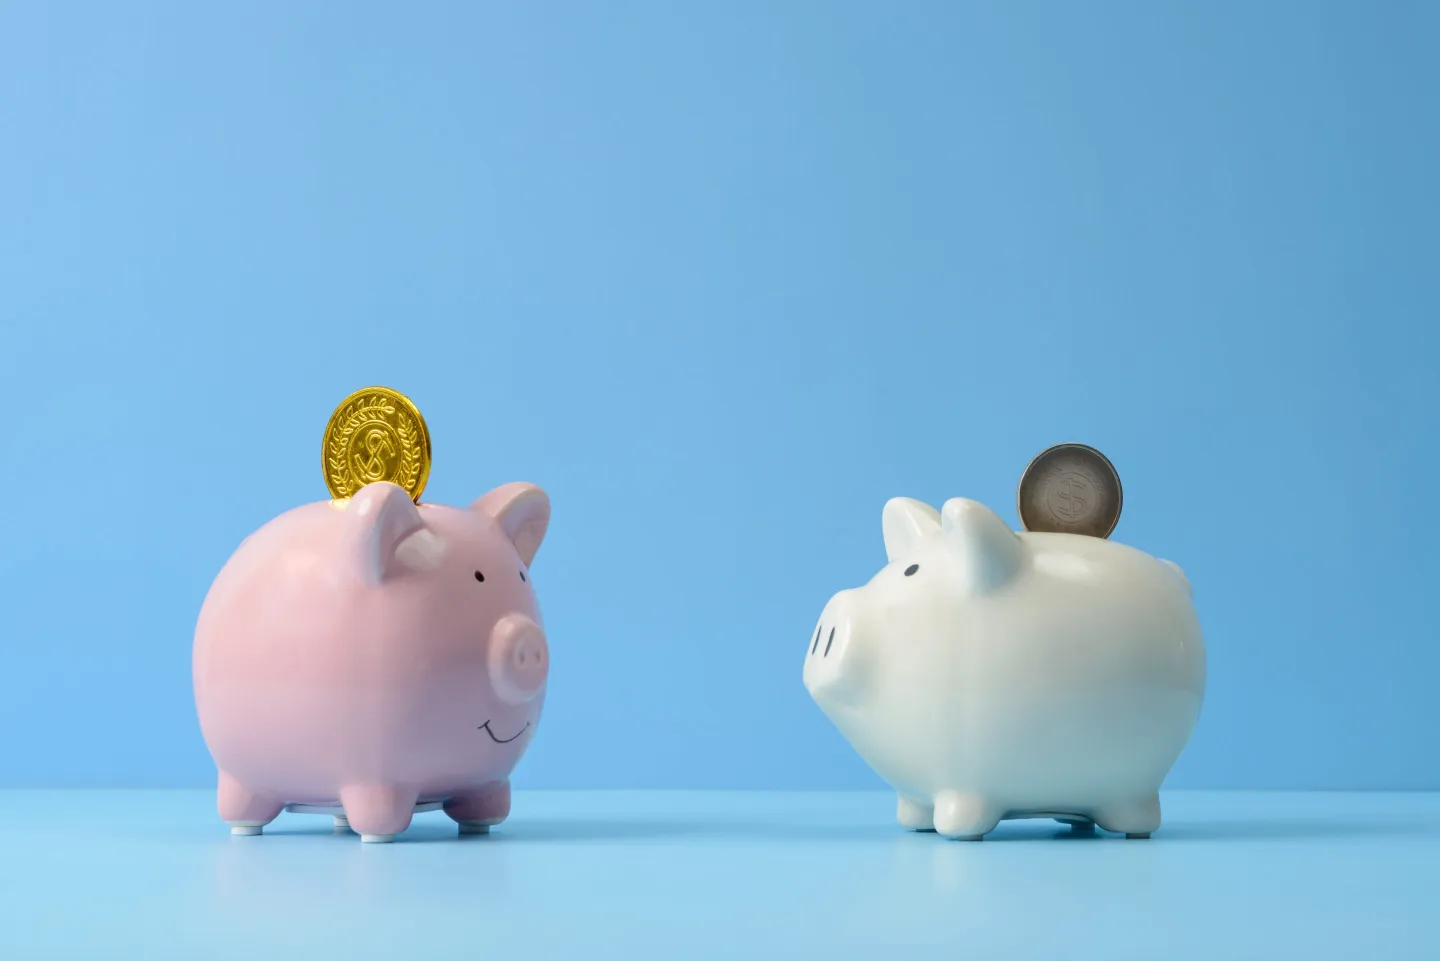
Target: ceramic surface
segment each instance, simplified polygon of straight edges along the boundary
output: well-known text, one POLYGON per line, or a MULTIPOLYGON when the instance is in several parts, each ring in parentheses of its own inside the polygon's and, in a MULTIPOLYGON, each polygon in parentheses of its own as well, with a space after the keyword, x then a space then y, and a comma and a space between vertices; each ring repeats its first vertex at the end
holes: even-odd
POLYGON ((895 498, 883 508, 882 526, 889 563, 864 586, 834 595, 808 638, 802 678, 812 697, 856 750, 898 792, 897 819, 907 828, 978 840, 1005 818, 1049 817, 1145 838, 1162 823, 1157 791, 1189 739, 1200 710, 1205 688, 1205 647, 1188 580, 1178 566, 1117 542, 1074 534, 1013 532, 996 514, 975 501, 956 497, 937 509, 909 498, 895 498))
POLYGON ((341 813, 365 840, 386 841, 405 829, 415 811, 439 803, 464 831, 484 831, 510 813, 509 776, 536 732, 550 663, 547 640, 528 569, 547 530, 551 506, 544 492, 530 484, 505 484, 463 509, 415 502, 397 485, 376 482, 347 500, 312 503, 285 513, 246 539, 220 572, 205 599, 195 632, 193 670, 195 701, 204 737, 218 767, 218 812, 237 834, 256 834, 285 808, 341 813))

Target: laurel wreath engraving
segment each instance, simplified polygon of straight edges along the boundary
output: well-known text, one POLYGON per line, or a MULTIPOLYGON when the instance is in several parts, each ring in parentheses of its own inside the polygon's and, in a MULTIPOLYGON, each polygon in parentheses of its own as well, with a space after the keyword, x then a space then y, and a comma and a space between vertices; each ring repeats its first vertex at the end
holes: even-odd
POLYGON ((347 496, 353 495, 361 485, 356 485, 348 467, 346 454, 357 430, 365 423, 374 420, 386 421, 388 416, 394 416, 393 426, 401 442, 400 464, 392 481, 414 495, 413 485, 420 471, 421 452, 414 420, 408 412, 395 406, 382 396, 376 395, 359 399, 346 406, 336 420, 341 425, 331 436, 328 443, 327 464, 330 479, 337 489, 347 496))
POLYGON ((395 427, 402 443, 401 460, 401 467, 397 474, 395 482, 408 491, 413 491, 412 486, 419 473, 421 452, 415 433, 415 424, 409 414, 400 409, 395 427))

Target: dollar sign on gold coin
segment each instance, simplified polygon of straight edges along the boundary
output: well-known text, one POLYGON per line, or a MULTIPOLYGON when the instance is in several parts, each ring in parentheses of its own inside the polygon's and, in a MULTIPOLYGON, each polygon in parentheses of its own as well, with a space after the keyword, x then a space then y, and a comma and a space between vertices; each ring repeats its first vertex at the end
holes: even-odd
POLYGON ((322 463, 327 486, 332 496, 337 499, 350 497, 366 484, 388 480, 403 488, 417 501, 427 482, 431 460, 430 440, 424 420, 417 407, 403 394, 385 387, 370 387, 351 394, 336 408, 327 425, 322 447, 322 463))
POLYGON ((394 451, 387 433, 381 429, 371 428, 365 435, 365 454, 360 457, 360 472, 365 482, 374 482, 384 478, 388 466, 385 455, 393 455, 394 451))

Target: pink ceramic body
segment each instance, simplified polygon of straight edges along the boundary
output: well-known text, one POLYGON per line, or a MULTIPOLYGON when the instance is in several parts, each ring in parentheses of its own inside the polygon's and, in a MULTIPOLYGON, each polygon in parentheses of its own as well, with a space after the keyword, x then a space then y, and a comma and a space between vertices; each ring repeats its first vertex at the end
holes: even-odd
POLYGON ((199 615, 194 644, 193 679, 200 726, 219 771, 218 813, 240 833, 253 834, 291 804, 343 807, 351 826, 369 840, 387 840, 407 827, 417 804, 438 802, 464 828, 484 829, 509 815, 509 777, 534 735, 541 713, 550 655, 528 569, 548 526, 549 499, 529 484, 506 484, 465 508, 414 504, 399 487, 381 482, 367 486, 348 501, 311 503, 283 514, 246 539, 216 577, 199 615))

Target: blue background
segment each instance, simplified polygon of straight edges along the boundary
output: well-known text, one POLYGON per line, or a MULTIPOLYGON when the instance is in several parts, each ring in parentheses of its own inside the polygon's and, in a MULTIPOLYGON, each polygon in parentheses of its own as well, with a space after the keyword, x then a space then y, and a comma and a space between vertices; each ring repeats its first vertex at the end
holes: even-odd
POLYGON ((865 581, 883 562, 878 513, 888 496, 976 497, 1014 521, 1014 486, 1029 457, 1052 442, 1079 439, 1110 454, 1126 484, 1118 539, 1180 562, 1193 581, 1209 646, 1210 686, 1199 729, 1168 783, 1175 787, 1440 788, 1435 536, 1440 82, 1440 8, 1426 3, 756 3, 37 3, 0 6, 0 474, 7 484, 0 550, 0 786, 208 786, 214 777, 190 700, 190 633, 207 584, 242 537, 285 508, 323 496, 319 436, 333 405, 354 388, 380 382, 411 393, 431 424, 436 460, 427 499, 462 503, 509 479, 540 482, 554 498, 553 526, 534 567, 555 660, 545 721, 516 778, 520 787, 871 787, 880 784, 810 703, 799 677, 808 632, 830 592, 865 581))

